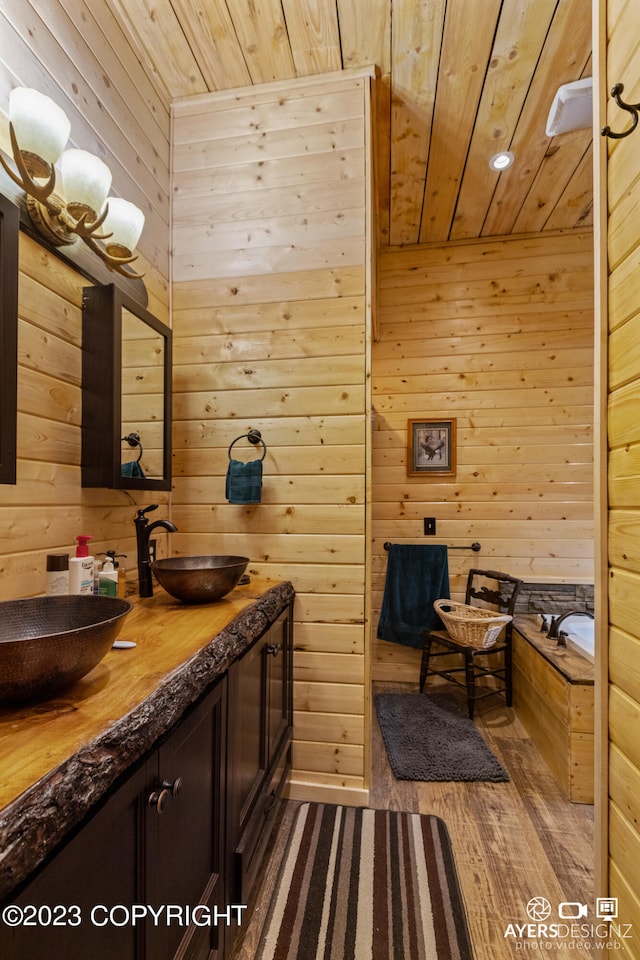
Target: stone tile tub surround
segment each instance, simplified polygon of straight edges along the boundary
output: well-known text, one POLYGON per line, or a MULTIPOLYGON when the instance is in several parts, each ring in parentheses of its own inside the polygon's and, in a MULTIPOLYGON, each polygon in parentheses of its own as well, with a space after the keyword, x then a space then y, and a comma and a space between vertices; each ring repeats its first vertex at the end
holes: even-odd
POLYGON ((546 613, 560 614, 573 610, 584 610, 594 613, 594 584, 580 583, 548 583, 524 582, 519 594, 515 612, 516 616, 546 613))

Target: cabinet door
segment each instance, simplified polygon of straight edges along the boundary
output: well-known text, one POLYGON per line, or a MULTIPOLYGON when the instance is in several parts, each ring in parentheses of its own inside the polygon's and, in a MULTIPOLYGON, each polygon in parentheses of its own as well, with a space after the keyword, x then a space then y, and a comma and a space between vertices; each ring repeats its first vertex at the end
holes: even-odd
POLYGON ((266 726, 265 733, 266 739, 267 769, 271 768, 276 759, 282 743, 291 734, 292 716, 291 673, 291 620, 288 611, 281 615, 268 632, 264 649, 264 669, 266 688, 266 726))
POLYGON ((144 925, 130 923, 126 912, 132 904, 145 903, 141 866, 145 823, 144 798, 145 771, 142 767, 125 782, 62 849, 11 902, 19 905, 34 925, 11 928, 0 924, 0 957, 4 960, 43 960, 54 957, 66 960, 140 960, 143 956, 144 925))
POLYGON ((156 770, 148 770, 147 789, 147 902, 157 908, 171 906, 172 914, 165 912, 160 924, 147 924, 147 960, 168 960, 179 950, 180 958, 205 958, 221 956, 224 939, 224 923, 190 924, 190 913, 200 904, 199 920, 226 910, 222 866, 222 841, 225 756, 226 684, 224 680, 180 724, 158 750, 156 770))
POLYGON ((231 835, 237 840, 250 814, 264 780, 266 761, 264 729, 264 690, 263 667, 266 639, 261 637, 229 671, 228 752, 229 760, 229 772, 228 815, 231 835))

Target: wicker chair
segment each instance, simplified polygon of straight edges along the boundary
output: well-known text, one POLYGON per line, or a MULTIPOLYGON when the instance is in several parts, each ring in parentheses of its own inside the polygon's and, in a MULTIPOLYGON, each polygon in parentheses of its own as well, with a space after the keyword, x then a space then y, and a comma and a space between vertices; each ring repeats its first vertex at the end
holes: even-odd
MULTIPOLYGON (((512 620, 507 621, 500 636, 484 647, 481 609, 507 615, 512 618, 522 581, 507 574, 489 570, 471 569, 468 576, 465 599, 465 606, 479 608, 477 612, 480 620, 475 631, 471 623, 468 630, 460 617, 460 629, 453 629, 459 625, 452 616, 448 631, 425 631, 420 674, 420 692, 424 690, 425 682, 429 676, 438 676, 466 688, 469 717, 473 719, 476 702, 487 697, 504 695, 508 707, 512 702, 512 620), (452 654, 463 655, 464 665, 438 668, 433 666, 433 661, 443 657, 451 658, 452 654), (484 678, 495 678, 487 684, 476 682, 484 678)), ((454 616, 457 605, 451 601, 450 608, 454 616)))

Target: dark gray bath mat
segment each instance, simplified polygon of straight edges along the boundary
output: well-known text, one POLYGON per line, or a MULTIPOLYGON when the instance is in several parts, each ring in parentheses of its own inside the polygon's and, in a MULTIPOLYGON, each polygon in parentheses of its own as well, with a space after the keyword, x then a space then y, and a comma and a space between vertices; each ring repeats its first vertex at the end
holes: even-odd
POLYGON ((504 782, 509 780, 508 773, 489 748, 473 722, 468 716, 466 709, 444 695, 427 696, 422 694, 379 693, 373 697, 391 768, 397 779, 424 781, 481 781, 504 782))

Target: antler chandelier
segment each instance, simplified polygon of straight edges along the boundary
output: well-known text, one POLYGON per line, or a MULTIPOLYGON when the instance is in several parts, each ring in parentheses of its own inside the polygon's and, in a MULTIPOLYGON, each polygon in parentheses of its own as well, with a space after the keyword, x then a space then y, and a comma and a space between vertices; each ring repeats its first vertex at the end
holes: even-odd
POLYGON ((35 90, 21 87, 12 90, 9 100, 10 139, 17 175, 10 167, 0 152, 0 163, 12 180, 25 192, 27 211, 36 230, 54 246, 70 246, 80 238, 111 270, 130 278, 142 277, 126 266, 138 258, 134 254, 144 223, 144 214, 133 203, 116 197, 107 197, 111 184, 111 174, 105 163, 85 150, 64 149, 70 134, 70 123, 65 114, 52 100, 35 90), (55 163, 59 163, 60 183, 56 192, 55 163))

